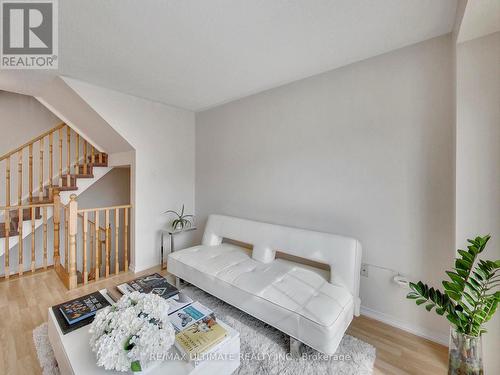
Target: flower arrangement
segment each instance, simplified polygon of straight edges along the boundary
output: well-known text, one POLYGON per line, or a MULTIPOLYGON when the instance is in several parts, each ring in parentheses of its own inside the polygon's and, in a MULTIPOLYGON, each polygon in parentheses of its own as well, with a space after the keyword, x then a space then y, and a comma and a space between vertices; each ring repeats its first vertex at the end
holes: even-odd
POLYGON ((106 307, 97 313, 90 329, 90 344, 92 351, 96 353, 98 366, 102 366, 107 370, 128 371, 130 370, 134 372, 143 371, 150 363, 152 357, 166 353, 175 341, 174 329, 168 318, 169 303, 157 295, 134 292, 124 296, 114 305, 106 307))

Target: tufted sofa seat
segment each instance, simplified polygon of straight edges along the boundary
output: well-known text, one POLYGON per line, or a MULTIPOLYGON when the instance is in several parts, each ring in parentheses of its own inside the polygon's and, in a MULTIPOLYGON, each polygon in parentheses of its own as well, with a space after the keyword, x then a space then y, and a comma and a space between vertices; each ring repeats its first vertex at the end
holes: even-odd
MULTIPOLYGON (((171 253, 168 258, 168 271, 177 276, 276 328, 319 351, 329 355, 334 354, 341 339, 356 312, 359 299, 344 286, 329 282, 329 272, 283 259, 273 259, 269 261, 256 260, 251 250, 231 244, 224 243, 208 244, 204 237, 204 244, 171 253)), ((221 218, 230 220, 235 218, 216 216, 217 220, 221 218)), ((210 230, 210 224, 206 227, 210 230)))

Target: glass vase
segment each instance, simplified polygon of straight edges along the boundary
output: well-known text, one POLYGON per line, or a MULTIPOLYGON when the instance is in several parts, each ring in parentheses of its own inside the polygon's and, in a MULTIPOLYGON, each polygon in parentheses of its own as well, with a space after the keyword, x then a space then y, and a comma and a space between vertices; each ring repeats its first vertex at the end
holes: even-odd
POLYGON ((464 334, 459 332, 455 329, 451 327, 449 347, 449 360, 448 375, 484 375, 482 352, 482 336, 477 337, 464 334))

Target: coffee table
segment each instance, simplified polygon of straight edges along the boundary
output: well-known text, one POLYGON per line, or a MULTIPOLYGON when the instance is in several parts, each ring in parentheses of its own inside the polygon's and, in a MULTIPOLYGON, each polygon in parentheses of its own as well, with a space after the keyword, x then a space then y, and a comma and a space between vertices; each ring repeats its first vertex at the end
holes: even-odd
MULTIPOLYGON (((63 335, 52 309, 48 310, 48 334, 60 371, 62 375, 73 374, 77 375, 100 374, 124 374, 116 371, 107 371, 96 365, 96 358, 89 345, 90 336, 89 325, 63 335)), ((170 350, 171 357, 179 358, 175 360, 166 360, 155 364, 143 372, 148 375, 170 374, 175 375, 230 375, 240 366, 240 334, 222 321, 217 320, 227 332, 227 337, 220 345, 217 351, 217 359, 208 359, 196 366, 181 359, 181 355, 174 346, 170 350)), ((114 303, 104 290, 100 291, 110 303, 114 303)))

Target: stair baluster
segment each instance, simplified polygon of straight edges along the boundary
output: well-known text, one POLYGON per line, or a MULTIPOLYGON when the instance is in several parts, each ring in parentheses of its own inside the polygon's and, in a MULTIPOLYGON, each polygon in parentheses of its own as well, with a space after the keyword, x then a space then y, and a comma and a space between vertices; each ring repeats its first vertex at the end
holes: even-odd
POLYGON ((66 129, 67 131, 67 163, 66 167, 67 167, 66 173, 67 179, 67 186, 71 186, 71 137, 71 129, 68 125, 66 129))
POLYGON ((18 153, 18 205, 20 206, 22 203, 22 181, 23 175, 22 177, 23 165, 23 153, 22 148, 18 153))
POLYGON ((33 200, 33 144, 30 144, 29 147, 28 165, 29 171, 29 201, 32 202, 33 200))
POLYGON ((109 277, 110 267, 110 216, 109 209, 105 209, 105 228, 106 232, 105 237, 105 277, 107 278, 109 277))
POLYGON ((49 199, 53 199, 53 177, 54 179, 53 172, 53 133, 50 133, 49 136, 49 187, 49 199))
POLYGON ((9 244, 10 236, 10 213, 8 209, 5 209, 4 213, 5 221, 5 246, 4 263, 4 267, 5 277, 7 280, 10 276, 9 254, 10 250, 9 244))
POLYGON ((83 146, 84 159, 83 164, 83 174, 88 174, 88 165, 87 167, 88 159, 88 150, 87 152, 88 142, 85 140, 84 139, 83 146))
POLYGON ((39 152, 39 201, 43 200, 44 196, 44 138, 41 138, 39 142, 40 149, 39 152))
POLYGON ((77 252, 76 238, 77 230, 78 204, 76 200, 76 195, 72 193, 68 206, 69 218, 69 280, 69 284, 68 289, 72 289, 76 288, 77 284, 76 252, 77 252))
POLYGON ((24 252, 23 245, 23 209, 19 207, 18 212, 18 232, 19 236, 18 249, 18 272, 20 276, 23 275, 24 269, 23 250, 24 252))
POLYGON ((83 216, 83 221, 82 225, 83 233, 83 265, 82 269, 83 277, 83 284, 86 285, 88 281, 87 262, 87 254, 88 246, 87 242, 88 232, 88 213, 84 211, 83 216))
POLYGON ((31 206, 31 210, 29 210, 31 217, 31 272, 34 273, 35 271, 35 237, 36 239, 35 232, 35 218, 36 220, 35 213, 35 207, 31 206))
POLYGON ((63 176, 62 170, 63 162, 63 128, 60 128, 58 131, 59 154, 59 186, 62 186, 63 184, 62 180, 63 176))
POLYGON ((125 206, 124 211, 124 240, 123 238, 124 246, 124 271, 127 272, 129 264, 128 261, 128 214, 129 208, 125 206))
POLYGON ((47 270, 47 265, 48 261, 47 256, 48 234, 47 229, 47 207, 43 207, 43 269, 47 270))
POLYGON ((115 259, 115 274, 119 274, 119 227, 120 229, 119 220, 119 209, 115 208, 115 259))
POLYGON ((95 280, 98 281, 100 276, 100 232, 99 215, 99 211, 95 209, 94 213, 95 239, 95 247, 94 245, 95 251, 95 280))

